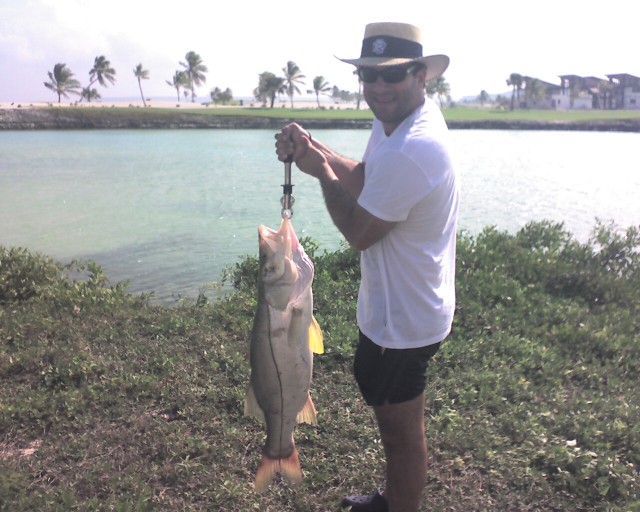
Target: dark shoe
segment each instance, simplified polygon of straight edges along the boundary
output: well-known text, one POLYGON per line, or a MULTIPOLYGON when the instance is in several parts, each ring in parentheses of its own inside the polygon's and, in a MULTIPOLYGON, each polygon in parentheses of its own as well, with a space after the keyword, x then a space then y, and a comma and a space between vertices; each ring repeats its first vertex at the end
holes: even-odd
POLYGON ((377 491, 376 490, 375 494, 367 496, 356 495, 352 496, 346 496, 341 503, 341 508, 350 507, 350 512, 388 512, 388 503, 386 498, 377 491))

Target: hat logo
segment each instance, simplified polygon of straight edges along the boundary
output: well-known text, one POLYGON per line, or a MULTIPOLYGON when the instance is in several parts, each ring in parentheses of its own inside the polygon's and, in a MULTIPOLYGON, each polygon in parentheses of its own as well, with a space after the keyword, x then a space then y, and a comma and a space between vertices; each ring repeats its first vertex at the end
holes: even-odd
POLYGON ((387 46, 387 44, 384 39, 380 38, 375 40, 374 40, 372 44, 372 52, 377 55, 383 55, 387 46))

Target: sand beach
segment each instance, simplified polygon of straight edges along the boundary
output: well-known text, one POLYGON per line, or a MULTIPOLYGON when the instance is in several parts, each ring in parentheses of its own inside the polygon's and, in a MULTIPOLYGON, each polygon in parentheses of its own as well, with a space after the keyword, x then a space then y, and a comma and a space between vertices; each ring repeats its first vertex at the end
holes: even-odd
MULTIPOLYGON (((120 101, 104 100, 89 102, 81 102, 65 100, 60 102, 54 101, 0 101, 0 110, 35 108, 58 108, 62 107, 89 108, 156 108, 189 110, 245 107, 250 108, 262 108, 262 104, 258 101, 252 100, 243 100, 241 105, 236 104, 227 106, 201 103, 197 101, 193 102, 187 100, 171 101, 164 98, 160 100, 148 99, 145 106, 142 100, 120 101)), ((335 102, 322 97, 319 104, 326 109, 351 109, 356 108, 355 103, 335 102)), ((300 99, 294 98, 294 108, 311 109, 318 108, 318 103, 313 99, 300 99)), ((277 99, 273 108, 290 108, 290 99, 277 99)), ((360 108, 366 108, 364 101, 360 108)))

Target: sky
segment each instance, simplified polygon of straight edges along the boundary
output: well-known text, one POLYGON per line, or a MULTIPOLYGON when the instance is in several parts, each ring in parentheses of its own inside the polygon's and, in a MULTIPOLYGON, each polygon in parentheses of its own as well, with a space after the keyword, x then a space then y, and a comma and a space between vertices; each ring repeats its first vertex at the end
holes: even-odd
POLYGON ((231 89, 235 98, 251 97, 260 73, 268 71, 280 76, 288 61, 294 61, 306 77, 302 90, 312 89, 313 78, 320 75, 342 90, 357 91, 358 85, 351 66, 335 58, 358 58, 366 23, 391 20, 412 23, 422 29, 424 54, 445 53, 452 59, 445 76, 454 99, 479 95, 482 90, 495 94, 509 91, 506 81, 512 72, 559 84, 558 75, 573 74, 606 78, 607 74, 628 73, 640 77, 640 45, 637 38, 637 23, 640 4, 635 0, 611 0, 607 2, 546 0, 515 2, 511 0, 448 0, 444 1, 394 0, 390 2, 366 0, 324 0, 316 2, 268 2, 252 0, 225 1, 91 0, 0 0, 0 102, 57 101, 57 96, 42 85, 57 62, 66 64, 83 86, 89 83, 89 72, 96 56, 104 55, 116 70, 116 84, 99 90, 103 100, 139 97, 138 84, 132 70, 141 62, 151 77, 142 82, 145 98, 173 97, 176 91, 168 84, 189 50, 197 52, 208 69, 206 84, 196 90, 199 99, 207 99, 212 88, 231 89))

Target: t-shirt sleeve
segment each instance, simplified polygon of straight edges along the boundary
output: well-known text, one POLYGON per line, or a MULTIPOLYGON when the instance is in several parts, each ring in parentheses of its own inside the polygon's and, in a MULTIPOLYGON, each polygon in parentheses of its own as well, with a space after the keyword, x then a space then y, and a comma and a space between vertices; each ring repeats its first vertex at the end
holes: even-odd
POLYGON ((371 214, 385 221, 398 222, 406 220, 411 209, 430 192, 432 186, 420 166, 408 156, 398 151, 388 151, 375 160, 375 164, 365 166, 365 183, 357 203, 371 214))

